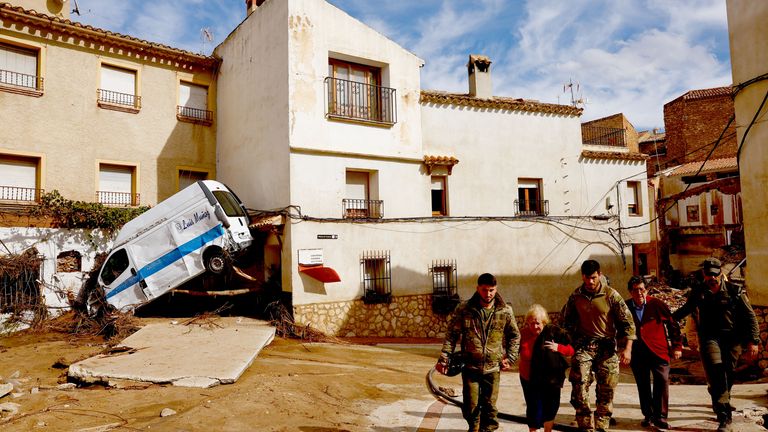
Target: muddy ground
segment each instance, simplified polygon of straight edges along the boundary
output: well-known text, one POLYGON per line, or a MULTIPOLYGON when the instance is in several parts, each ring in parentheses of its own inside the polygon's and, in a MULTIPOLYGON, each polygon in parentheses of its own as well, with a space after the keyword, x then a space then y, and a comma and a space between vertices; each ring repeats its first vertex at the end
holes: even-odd
POLYGON ((159 430, 192 431, 362 431, 372 426, 368 416, 376 407, 404 399, 431 399, 424 383, 424 375, 435 360, 432 352, 421 354, 348 343, 336 344, 305 343, 294 339, 277 338, 264 349, 236 383, 205 389, 199 389, 130 382, 113 382, 113 387, 97 385, 66 390, 57 387, 66 381, 66 365, 101 352, 107 347, 101 337, 80 337, 54 332, 27 332, 0 339, 0 376, 5 380, 19 371, 15 395, 3 396, 0 403, 13 402, 21 407, 15 416, 3 413, 0 429, 11 431, 47 430, 55 431, 90 430, 159 430), (164 408, 175 410, 175 415, 160 417, 164 408))

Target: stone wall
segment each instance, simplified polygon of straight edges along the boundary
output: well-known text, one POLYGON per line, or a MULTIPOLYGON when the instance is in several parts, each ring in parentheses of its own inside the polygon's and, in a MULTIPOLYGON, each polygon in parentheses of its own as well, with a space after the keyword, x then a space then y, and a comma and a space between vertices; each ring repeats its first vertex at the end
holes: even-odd
POLYGON ((297 323, 306 325, 330 335, 341 337, 398 337, 443 338, 450 315, 441 315, 433 313, 431 304, 432 294, 392 297, 391 303, 375 304, 365 304, 362 300, 294 306, 294 318, 297 323))

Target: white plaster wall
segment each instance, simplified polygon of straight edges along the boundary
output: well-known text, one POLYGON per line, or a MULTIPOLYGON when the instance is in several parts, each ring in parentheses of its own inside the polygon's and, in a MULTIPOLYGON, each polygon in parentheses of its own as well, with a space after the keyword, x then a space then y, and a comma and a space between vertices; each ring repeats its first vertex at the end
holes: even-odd
MULTIPOLYGON (((762 305, 768 304, 768 287, 764 284, 768 277, 768 207, 768 190, 765 186, 768 182, 768 149, 765 144, 768 140, 768 124, 758 121, 750 130, 742 148, 739 158, 741 189, 743 204, 746 251, 748 262, 746 281, 753 304, 762 305)), ((734 85, 738 85, 767 72, 765 66, 768 62, 768 51, 765 47, 768 43, 768 2, 758 2, 747 0, 726 0, 727 7, 733 81, 734 85)), ((744 134, 768 90, 768 81, 763 80, 746 87, 736 95, 734 103, 735 108, 738 140, 742 142, 744 134)))
MULTIPOLYGON (((433 260, 455 259, 457 263, 460 296, 466 300, 474 292, 477 277, 484 272, 490 272, 497 276, 501 293, 513 306, 518 314, 523 314, 530 304, 537 302, 552 311, 559 311, 570 292, 581 283, 580 266, 585 259, 597 259, 615 287, 621 292, 631 274, 631 248, 625 248, 628 269, 624 269, 620 251, 609 236, 592 231, 568 229, 565 225, 510 221, 461 221, 437 223, 402 223, 368 224, 300 222, 294 221, 290 227, 292 247, 283 251, 286 255, 290 254, 295 262, 299 249, 322 248, 324 256, 324 264, 337 270, 342 282, 324 284, 298 272, 297 264, 283 270, 289 270, 294 305, 352 300, 362 297, 360 257, 364 251, 390 251, 391 260, 392 296, 432 293, 432 280, 428 270, 433 260), (337 234, 337 240, 317 240, 317 234, 337 234)), ((605 222, 593 221, 582 226, 591 229, 605 229, 605 222)))
POLYGON ((416 56, 341 10, 322 0, 290 0, 288 24, 289 41, 290 141, 291 147, 344 152, 364 155, 421 158, 421 128, 419 102, 420 90, 420 67, 424 62, 416 56), (383 86, 396 89, 397 121, 392 127, 380 127, 332 121, 325 119, 325 91, 324 80, 328 75, 328 65, 329 57, 381 67, 383 86))
POLYGON ((223 59, 218 75, 218 113, 217 148, 219 179, 232 188, 248 207, 262 209, 281 208, 291 203, 289 192, 290 184, 288 126, 289 111, 288 90, 288 1, 267 1, 241 23, 214 51, 214 55, 223 59))
POLYGON ((572 182, 577 173, 578 159, 581 150, 579 118, 575 117, 562 117, 538 113, 516 112, 428 104, 422 107, 424 154, 456 157, 459 161, 448 178, 448 197, 451 216, 514 216, 514 201, 518 196, 518 178, 542 178, 542 199, 549 200, 550 215, 573 215, 582 204, 572 182))
POLYGON ((42 288, 42 295, 45 303, 51 313, 57 314, 69 307, 67 300, 67 292, 76 297, 86 279, 88 272, 92 270, 96 253, 107 252, 111 249, 112 241, 112 236, 102 231, 41 228, 15 228, 0 228, 0 237, 5 245, 2 249, 2 254, 21 254, 26 250, 33 247, 44 257, 41 274, 42 288), (81 272, 56 272, 56 260, 58 255, 67 251, 78 251, 81 255, 81 272))

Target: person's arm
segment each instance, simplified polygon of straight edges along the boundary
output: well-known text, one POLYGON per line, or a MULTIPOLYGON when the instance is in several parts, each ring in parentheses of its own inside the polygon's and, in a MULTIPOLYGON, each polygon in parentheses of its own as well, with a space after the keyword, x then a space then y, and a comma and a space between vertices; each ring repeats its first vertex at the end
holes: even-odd
POLYGON ((739 331, 744 332, 748 340, 747 349, 748 356, 753 359, 757 358, 759 351, 759 344, 760 340, 759 329, 755 313, 745 292, 742 290, 738 298, 737 305, 737 313, 743 321, 746 328, 738 329, 739 331))
POLYGON ((612 303, 611 308, 614 318, 614 323, 616 327, 617 335, 616 333, 617 341, 624 342, 624 347, 620 354, 620 361, 622 365, 628 365, 631 360, 631 352, 633 340, 636 339, 636 331, 633 318, 631 312, 621 296, 613 290, 612 295, 612 303))
POLYGON ((457 308, 446 330, 446 335, 441 349, 441 353, 436 365, 435 368, 440 374, 446 374, 450 356, 454 351, 457 343, 461 335, 461 331, 462 319, 460 319, 461 313, 461 308, 457 308))
POLYGON ((510 316, 505 328, 505 336, 506 354, 505 358, 510 363, 509 366, 517 362, 519 356, 521 335, 516 321, 514 313, 511 307, 509 307, 510 316))
POLYGON ((667 335, 671 343, 672 357, 679 360, 682 356, 682 336, 680 327, 677 321, 673 317, 669 308, 663 301, 657 301, 658 309, 662 322, 667 331, 667 335))

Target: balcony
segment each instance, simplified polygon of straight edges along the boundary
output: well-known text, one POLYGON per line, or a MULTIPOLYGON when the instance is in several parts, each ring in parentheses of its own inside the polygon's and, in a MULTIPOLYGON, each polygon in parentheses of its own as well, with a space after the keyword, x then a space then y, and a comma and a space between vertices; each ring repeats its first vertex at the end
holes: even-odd
POLYGON ((581 125, 583 144, 604 146, 623 147, 627 147, 624 129, 592 126, 586 125, 581 125))
POLYGON ((327 118, 355 121, 390 126, 396 123, 397 119, 396 106, 396 89, 361 83, 349 80, 326 77, 325 82, 326 105, 327 109, 326 114, 327 118))
POLYGON ((99 106, 103 108, 134 113, 138 113, 141 107, 141 97, 136 95, 123 93, 102 89, 97 89, 97 101, 99 106))
POLYGON ((183 106, 177 106, 177 120, 183 121, 207 125, 211 125, 213 121, 213 111, 183 106))
POLYGON ((41 96, 43 92, 43 78, 38 76, 25 74, 6 70, 0 70, 0 86, 3 90, 12 92, 32 95, 37 96, 41 96))
POLYGON ((43 189, 9 186, 0 186, 0 201, 13 201, 23 203, 36 203, 40 201, 40 197, 44 193, 43 189))
POLYGON ((342 199, 343 213, 343 218, 348 219, 381 219, 383 216, 383 200, 349 199, 342 199))
POLYGON ((514 200, 515 216, 547 216, 549 213, 549 209, 548 200, 514 200))
POLYGON ((96 202, 109 206, 125 207, 138 206, 140 203, 140 195, 127 192, 96 191, 96 202))

